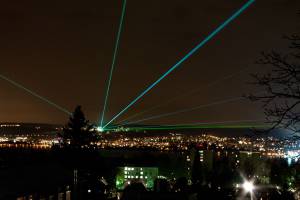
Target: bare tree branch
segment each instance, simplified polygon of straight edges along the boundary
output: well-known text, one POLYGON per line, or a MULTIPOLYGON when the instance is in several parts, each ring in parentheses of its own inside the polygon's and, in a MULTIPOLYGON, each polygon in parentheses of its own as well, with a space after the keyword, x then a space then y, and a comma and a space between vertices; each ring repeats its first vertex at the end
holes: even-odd
POLYGON ((262 58, 258 60, 257 64, 264 66, 271 66, 272 68, 269 73, 261 74, 252 74, 255 84, 263 88, 265 92, 263 95, 249 95, 248 98, 253 101, 257 101, 262 102, 265 114, 268 121, 272 126, 270 130, 277 128, 283 128, 293 130, 295 134, 298 134, 300 130, 300 35, 294 35, 285 37, 290 43, 291 52, 284 54, 273 51, 268 53, 264 52, 262 54, 262 58))

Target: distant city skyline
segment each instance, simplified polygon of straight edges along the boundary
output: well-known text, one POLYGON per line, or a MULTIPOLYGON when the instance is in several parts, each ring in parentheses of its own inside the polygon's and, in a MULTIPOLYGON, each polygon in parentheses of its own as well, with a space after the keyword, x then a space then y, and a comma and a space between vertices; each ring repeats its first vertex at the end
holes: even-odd
MULTIPOLYGON (((82 105, 87 118, 92 122, 99 121, 103 103, 105 86, 109 71, 122 5, 120 1, 106 1, 76 2, 69 3, 57 1, 45 2, 31 1, 17 3, 7 2, 0 8, 1 15, 0 24, 2 28, 0 35, 1 47, 0 74, 4 75, 71 111, 78 105, 82 105)), ((123 119, 179 96, 184 96, 137 118, 137 120, 154 115, 169 113, 241 96, 246 93, 259 91, 254 86, 247 83, 251 80, 249 74, 265 70, 253 63, 260 57, 260 52, 274 49, 285 50, 289 44, 281 36, 295 33, 299 28, 300 15, 297 15, 300 4, 298 0, 257 1, 257 2, 191 58, 155 88, 118 120, 123 119)), ((109 120, 125 106, 147 86, 155 80, 243 4, 247 1, 234 1, 207 1, 201 2, 194 0, 188 2, 167 0, 162 2, 157 0, 149 2, 129 0, 124 21, 124 27, 120 42, 120 49, 112 82, 111 94, 105 121, 109 120)), ((37 122, 63 124, 67 122, 69 116, 0 79, 0 122, 37 122)), ((264 115, 258 104, 243 100, 217 105, 172 116, 149 120, 147 124, 178 124, 213 121, 227 121, 257 119, 262 119, 264 115)))

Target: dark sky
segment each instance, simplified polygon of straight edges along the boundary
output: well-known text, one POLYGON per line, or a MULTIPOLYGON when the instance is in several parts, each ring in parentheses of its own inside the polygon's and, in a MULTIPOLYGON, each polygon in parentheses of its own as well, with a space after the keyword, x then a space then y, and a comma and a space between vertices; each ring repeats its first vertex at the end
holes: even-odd
MULTIPOLYGON (((71 111, 78 104, 82 105, 87 117, 92 121, 98 120, 102 108, 105 85, 108 76, 121 10, 122 0, 98 0, 80 1, 54 0, 50 1, 29 0, 25 1, 6 1, 1 3, 0 10, 0 73, 18 82, 71 111)), ((250 79, 249 73, 261 72, 261 67, 253 64, 259 57, 261 51, 275 49, 285 51, 288 44, 281 36, 299 31, 300 17, 296 15, 300 9, 300 0, 256 0, 258 1, 209 43, 163 81, 125 114, 120 119, 195 89, 199 88, 197 95, 187 96, 139 118, 192 107, 241 95, 256 90, 247 83, 250 79), (245 68, 248 70, 236 76, 211 87, 206 87, 206 85, 245 68)), ((112 88, 106 120, 110 119, 125 106, 147 86, 175 63, 229 16, 246 2, 246 0, 128 0, 127 9, 118 58, 112 84, 112 88)), ((4 81, 0 79, 0 121, 63 123, 67 122, 67 115, 4 81)), ((258 106, 247 101, 238 101, 148 122, 156 124, 181 123, 188 123, 208 121, 259 119, 263 117, 262 112, 258 106)))

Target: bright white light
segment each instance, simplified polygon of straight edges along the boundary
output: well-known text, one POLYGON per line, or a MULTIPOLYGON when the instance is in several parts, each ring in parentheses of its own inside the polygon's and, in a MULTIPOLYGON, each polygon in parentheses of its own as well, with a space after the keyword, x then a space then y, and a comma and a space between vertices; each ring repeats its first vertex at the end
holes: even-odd
POLYGON ((254 188, 253 182, 245 181, 243 184, 243 188, 246 192, 251 193, 253 192, 254 188))
POLYGON ((104 130, 104 128, 102 127, 97 127, 97 131, 99 132, 103 132, 104 130))

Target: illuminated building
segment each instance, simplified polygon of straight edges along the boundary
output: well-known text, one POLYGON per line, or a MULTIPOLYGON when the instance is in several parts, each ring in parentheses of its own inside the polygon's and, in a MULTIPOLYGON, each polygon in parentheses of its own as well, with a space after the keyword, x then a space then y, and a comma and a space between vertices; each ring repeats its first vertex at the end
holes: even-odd
POLYGON ((155 180, 158 176, 158 168, 154 167, 119 167, 118 170, 116 177, 116 188, 119 190, 123 190, 126 186, 131 184, 132 183, 140 182, 144 184, 147 189, 151 189, 151 191, 154 187, 154 182, 155 180))

